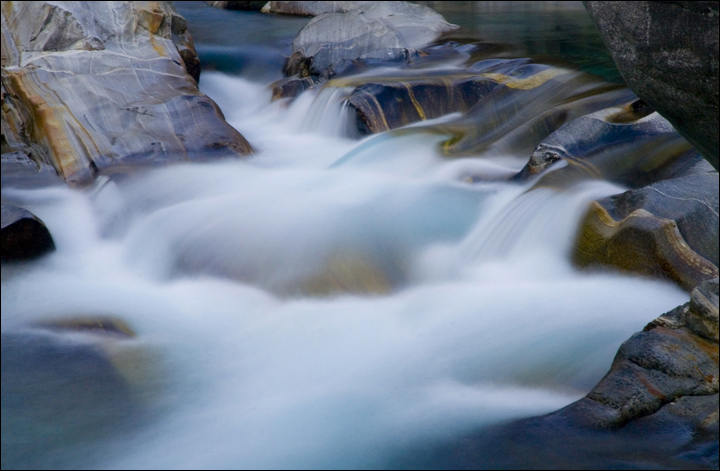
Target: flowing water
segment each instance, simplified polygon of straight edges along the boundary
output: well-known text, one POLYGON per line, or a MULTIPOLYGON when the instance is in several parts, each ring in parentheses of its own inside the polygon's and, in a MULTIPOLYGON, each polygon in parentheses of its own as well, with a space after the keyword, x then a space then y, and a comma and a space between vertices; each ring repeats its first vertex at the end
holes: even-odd
MULTIPOLYGON (((529 156, 444 159, 436 146, 443 136, 415 133, 390 133, 359 139, 347 137, 349 111, 342 106, 342 90, 308 91, 291 104, 270 101, 269 78, 253 69, 246 75, 204 72, 201 87, 221 106, 226 117, 257 149, 253 157, 240 161, 179 165, 101 181, 91 189, 52 188, 33 190, 3 189, 3 199, 20 203, 44 220, 53 235, 58 251, 36 262, 2 267, 3 377, 3 467, 202 468, 342 468, 381 467, 407 446, 444 441, 481 427, 513 419, 551 412, 583 396, 605 374, 620 343, 655 317, 686 301, 686 294, 666 283, 618 275, 577 272, 568 260, 577 223, 589 200, 623 190, 603 181, 588 181, 562 191, 503 183, 467 183, 461 175, 519 170, 529 156), (103 398, 81 398, 75 410, 54 399, 64 383, 53 375, 10 371, 11 341, 37 323, 103 315, 125 321, 138 337, 116 341, 115 351, 135 352, 136 363, 116 362, 127 377, 129 403, 103 398)), ((71 342, 90 342, 78 334, 71 342)))

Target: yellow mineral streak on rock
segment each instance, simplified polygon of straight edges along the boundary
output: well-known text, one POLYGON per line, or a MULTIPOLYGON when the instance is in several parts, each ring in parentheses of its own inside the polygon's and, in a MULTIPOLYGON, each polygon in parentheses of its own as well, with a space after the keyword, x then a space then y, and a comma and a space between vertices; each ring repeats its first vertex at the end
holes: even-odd
POLYGON ((543 84, 549 80, 560 75, 569 73, 568 70, 557 68, 550 68, 542 71, 529 77, 523 78, 517 78, 502 74, 494 73, 485 73, 480 75, 491 79, 510 88, 516 89, 527 90, 535 88, 543 84))
POLYGON ((674 221, 659 217, 643 209, 637 209, 618 222, 597 202, 593 202, 585 216, 577 239, 574 260, 580 266, 599 264, 613 266, 626 271, 648 275, 656 275, 661 272, 687 290, 691 290, 703 280, 718 276, 718 267, 697 253, 687 244, 674 221))
POLYGON ((412 90, 412 85, 408 83, 402 82, 408 92, 409 97, 422 121, 423 120, 427 120, 426 114, 421 106, 416 99, 412 90))
POLYGON ((73 180, 73 175, 84 170, 89 167, 89 156, 75 145, 73 137, 68 128, 74 125, 78 130, 83 128, 66 110, 64 106, 57 106, 50 103, 45 97, 51 97, 55 94, 39 82, 33 69, 24 68, 15 70, 6 70, 5 72, 17 96, 25 98, 25 103, 32 116, 34 123, 34 129, 28 131, 36 132, 35 141, 40 142, 45 142, 52 155, 56 170, 69 182, 73 180))

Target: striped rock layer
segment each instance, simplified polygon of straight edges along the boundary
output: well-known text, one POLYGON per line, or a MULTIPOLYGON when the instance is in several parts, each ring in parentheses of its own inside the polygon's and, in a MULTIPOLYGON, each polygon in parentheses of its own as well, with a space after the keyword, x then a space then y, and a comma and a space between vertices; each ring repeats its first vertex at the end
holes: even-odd
POLYGON ((252 148, 239 133, 226 123, 217 105, 198 90, 199 65, 185 21, 168 2, 2 2, 2 152, 25 151, 36 161, 50 163, 64 180, 73 185, 88 184, 98 174, 123 171, 133 167, 247 154, 252 148))

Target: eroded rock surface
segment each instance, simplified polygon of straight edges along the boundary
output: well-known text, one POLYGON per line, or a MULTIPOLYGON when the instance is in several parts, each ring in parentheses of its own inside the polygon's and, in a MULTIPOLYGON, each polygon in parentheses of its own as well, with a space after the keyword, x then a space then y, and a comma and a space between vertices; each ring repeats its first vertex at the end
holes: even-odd
POLYGON ((604 265, 635 273, 670 279, 689 291, 702 282, 718 275, 718 176, 715 171, 708 173, 697 173, 678 178, 658 182, 651 185, 593 202, 581 224, 573 260, 580 266, 604 265))
POLYGON ((251 151, 249 144, 239 133, 227 124, 215 103, 197 89, 199 67, 185 21, 168 2, 4 2, 2 9, 2 117, 3 151, 20 151, 33 156, 42 155, 67 183, 80 185, 92 181, 96 174, 110 173, 141 165, 156 165, 180 161, 244 155, 251 151))
POLYGON ((344 61, 359 59, 375 59, 390 60, 408 57, 417 50, 458 29, 456 25, 449 24, 438 14, 426 7, 405 2, 369 2, 369 5, 343 12, 326 13, 313 18, 294 39, 292 53, 286 65, 285 72, 288 77, 297 74, 301 77, 312 76, 319 76, 332 65, 344 61))
POLYGON ((604 1, 585 1, 585 5, 608 47, 621 74, 632 90, 670 121, 681 134, 698 149, 718 171, 720 148, 718 135, 719 121, 719 18, 720 3, 716 1, 678 2, 639 1, 633 2, 604 1))

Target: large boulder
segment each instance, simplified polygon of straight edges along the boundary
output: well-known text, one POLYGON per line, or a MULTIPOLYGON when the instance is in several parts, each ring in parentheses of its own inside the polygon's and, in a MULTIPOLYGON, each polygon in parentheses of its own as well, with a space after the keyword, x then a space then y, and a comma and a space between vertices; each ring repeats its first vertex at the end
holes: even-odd
POLYGON ((96 174, 124 170, 135 166, 248 154, 252 150, 246 140, 225 121, 218 107, 196 87, 199 69, 186 22, 168 2, 4 2, 2 8, 2 124, 3 150, 22 151, 33 149, 28 155, 44 155, 66 182, 79 185, 91 182, 96 174))
POLYGON ((679 2, 636 1, 632 2, 610 1, 585 1, 585 5, 608 47, 621 74, 632 90, 670 121, 683 136, 696 147, 715 169, 719 168, 719 78, 719 1, 679 2))
POLYGON ((43 221, 27 210, 10 204, 2 204, 1 209, 2 230, 1 228, 2 247, 1 260, 4 262, 26 260, 36 258, 54 250, 55 245, 51 236, 43 221))
POLYGON ((292 53, 285 67, 286 75, 319 76, 332 65, 343 61, 359 59, 404 59, 419 49, 458 29, 457 25, 452 25, 445 21, 443 17, 427 7, 406 2, 369 2, 369 6, 364 6, 344 12, 325 13, 313 18, 298 34, 292 43, 292 53))
POLYGON ((705 280, 718 276, 718 175, 715 171, 708 173, 695 173, 682 177, 660 181, 651 185, 599 200, 592 203, 581 224, 573 257, 576 264, 583 267, 594 266, 609 266, 633 273, 670 279, 689 291, 705 280))

